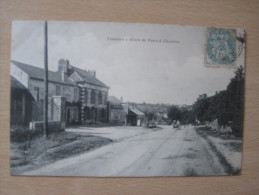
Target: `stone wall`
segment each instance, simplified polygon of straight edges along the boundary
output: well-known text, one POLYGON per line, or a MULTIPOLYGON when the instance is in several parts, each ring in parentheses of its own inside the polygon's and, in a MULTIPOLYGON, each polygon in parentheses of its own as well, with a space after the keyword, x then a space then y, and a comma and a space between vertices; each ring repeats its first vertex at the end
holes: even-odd
MULTIPOLYGON (((57 83, 49 82, 48 87, 48 96, 50 97, 58 95, 66 98, 66 101, 71 102, 75 102, 79 101, 79 90, 77 86, 64 85, 57 83), (57 93, 57 89, 59 88, 59 90, 57 93)), ((36 101, 43 100, 44 98, 44 82, 40 80, 31 79, 30 81, 29 88, 30 91, 36 101)))
MULTIPOLYGON (((63 130, 65 129, 65 122, 61 121, 49 121, 48 123, 49 133, 63 130)), ((43 132, 43 121, 34 121, 30 123, 30 130, 39 132, 43 132)))

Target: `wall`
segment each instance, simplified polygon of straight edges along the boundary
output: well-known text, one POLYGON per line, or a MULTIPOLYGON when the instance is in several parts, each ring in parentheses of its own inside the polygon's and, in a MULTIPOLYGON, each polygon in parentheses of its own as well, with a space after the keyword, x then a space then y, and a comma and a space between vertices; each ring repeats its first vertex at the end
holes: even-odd
MULTIPOLYGON (((57 95, 56 91, 56 87, 57 85, 60 86, 60 95, 64 97, 65 97, 68 102, 77 102, 79 99, 79 89, 76 87, 71 86, 67 85, 63 85, 56 83, 49 82, 48 89, 49 91, 48 96, 51 97, 57 95), (76 88, 77 93, 75 95, 74 91, 76 88)), ((43 99, 44 97, 44 82, 40 80, 30 79, 29 86, 29 88, 31 92, 35 99, 37 99, 37 97, 36 92, 34 88, 36 87, 40 89, 39 94, 39 99, 43 99)))
MULTIPOLYGON (((59 121, 49 121, 48 124, 49 133, 64 130, 65 126, 65 122, 59 121)), ((30 126, 32 131, 43 132, 43 121, 33 121, 35 122, 31 122, 30 126)))
POLYGON ((110 104, 109 107, 109 122, 112 123, 124 123, 126 119, 126 113, 122 107, 121 105, 116 105, 110 104))
POLYGON ((29 127, 29 122, 31 121, 32 117, 32 109, 33 99, 27 90, 24 90, 13 88, 11 90, 12 99, 11 97, 11 122, 10 120, 11 128, 13 129, 17 129, 22 128, 20 129, 25 129, 29 127))
POLYGON ((12 63, 11 64, 11 68, 10 72, 13 77, 15 78, 26 87, 28 88, 29 82, 29 78, 27 73, 26 73, 18 67, 16 66, 12 63))

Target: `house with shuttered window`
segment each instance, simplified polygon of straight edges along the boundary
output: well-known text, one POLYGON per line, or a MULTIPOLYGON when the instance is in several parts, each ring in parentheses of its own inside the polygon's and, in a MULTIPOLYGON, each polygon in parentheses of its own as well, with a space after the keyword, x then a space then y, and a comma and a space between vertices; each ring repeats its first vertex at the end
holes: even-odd
MULTIPOLYGON (((96 71, 86 71, 71 65, 69 60, 62 59, 57 63, 58 71, 48 71, 48 121, 64 121, 66 125, 75 124, 81 124, 101 122, 108 122, 107 115, 107 98, 109 87, 96 78, 96 71)), ((15 61, 11 61, 11 126, 19 126, 28 127, 31 122, 43 121, 44 82, 44 69, 31 65, 15 61), (20 94, 18 98, 17 94, 20 94)))
POLYGON ((108 113, 107 106, 107 99, 108 95, 109 87, 97 78, 95 71, 88 70, 84 70, 76 67, 70 64, 69 60, 60 59, 58 65, 58 72, 66 79, 68 79, 77 85, 79 90, 80 114, 81 124, 90 124, 100 122, 108 122, 107 113, 108 113))

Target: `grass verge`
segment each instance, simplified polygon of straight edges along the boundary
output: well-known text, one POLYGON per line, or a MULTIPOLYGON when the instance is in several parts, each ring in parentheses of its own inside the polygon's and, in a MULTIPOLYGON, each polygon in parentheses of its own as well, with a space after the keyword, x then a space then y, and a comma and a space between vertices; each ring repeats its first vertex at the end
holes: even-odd
POLYGON ((24 171, 35 169, 58 160, 74 156, 94 149, 110 143, 113 141, 110 139, 96 136, 86 135, 82 133, 60 132, 51 134, 47 140, 42 137, 38 137, 34 139, 21 142, 11 142, 10 149, 10 171, 12 175, 18 174, 24 171))
MULTIPOLYGON (((226 139, 233 140, 240 139, 225 133, 218 132, 215 130, 213 130, 209 127, 197 127, 199 128, 195 128, 195 129, 197 133, 198 134, 206 140, 212 150, 218 157, 220 161, 224 167, 227 174, 232 175, 236 175, 240 174, 241 170, 239 169, 235 169, 231 164, 226 158, 223 154, 223 153, 218 150, 216 146, 208 137, 209 136, 211 136, 219 138, 226 140, 226 139)), ((242 150, 241 144, 233 143, 228 143, 227 145, 234 151, 241 152, 240 150, 242 150)))

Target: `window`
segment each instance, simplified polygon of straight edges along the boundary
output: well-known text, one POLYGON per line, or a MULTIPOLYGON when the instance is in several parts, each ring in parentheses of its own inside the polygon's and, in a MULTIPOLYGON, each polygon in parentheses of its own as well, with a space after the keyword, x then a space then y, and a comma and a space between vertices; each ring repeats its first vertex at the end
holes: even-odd
POLYGON ((99 92, 98 99, 98 103, 101 104, 102 104, 102 92, 99 92))
POLYGON ((60 88, 61 90, 60 85, 56 85, 56 95, 59 96, 61 95, 60 90, 60 88))
POLYGON ((91 104, 95 104, 95 91, 93 89, 91 92, 91 104))
POLYGON ((84 98, 84 102, 87 103, 88 103, 88 91, 85 87, 84 98))
POLYGON ((74 88, 74 96, 75 102, 78 98, 78 89, 76 88, 74 88))
POLYGON ((113 120, 114 120, 114 111, 111 111, 110 115, 110 119, 113 120))
POLYGON ((74 120, 77 121, 78 121, 78 108, 76 107, 74 107, 74 120))
POLYGON ((104 104, 108 103, 107 102, 107 93, 102 94, 104 95, 104 104))
POLYGON ((65 86, 63 86, 63 94, 66 93, 72 93, 69 91, 69 87, 65 86))
POLYGON ((35 95, 36 101, 39 101, 39 87, 34 87, 35 95))

